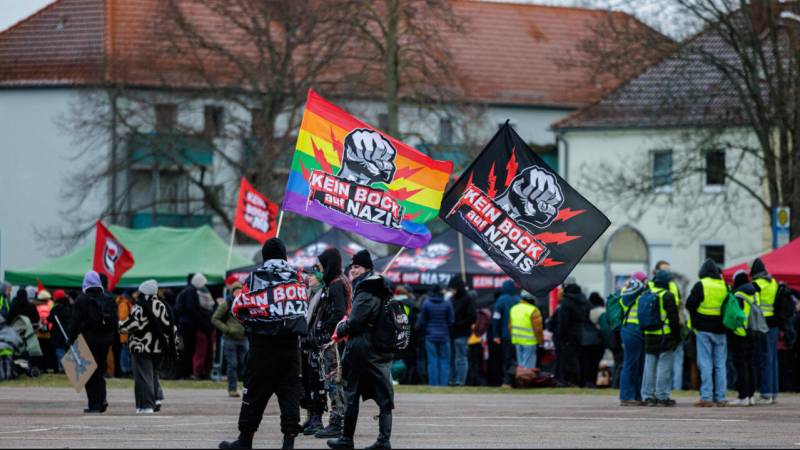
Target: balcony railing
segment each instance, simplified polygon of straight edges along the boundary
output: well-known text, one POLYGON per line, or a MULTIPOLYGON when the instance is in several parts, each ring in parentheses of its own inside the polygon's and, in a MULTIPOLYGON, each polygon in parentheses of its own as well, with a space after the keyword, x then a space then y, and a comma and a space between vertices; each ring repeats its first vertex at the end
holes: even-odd
POLYGON ((165 226, 179 228, 191 228, 206 225, 211 225, 212 221, 212 216, 208 214, 180 214, 162 213, 141 212, 133 214, 131 221, 131 228, 138 229, 148 228, 156 226, 165 226))
POLYGON ((137 166, 153 166, 157 164, 161 166, 192 165, 209 166, 213 165, 213 145, 208 139, 198 136, 176 133, 130 133, 129 138, 129 144, 131 163, 137 166))

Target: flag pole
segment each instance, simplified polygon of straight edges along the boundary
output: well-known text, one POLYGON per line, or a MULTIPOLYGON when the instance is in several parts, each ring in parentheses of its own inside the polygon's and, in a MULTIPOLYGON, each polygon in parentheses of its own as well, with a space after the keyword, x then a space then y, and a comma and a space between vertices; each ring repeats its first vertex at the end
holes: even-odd
POLYGON ((385 275, 386 273, 404 251, 406 247, 401 247, 399 250, 389 262, 385 267, 382 272, 382 275, 385 275))
POLYGON ((280 213, 278 221, 277 229, 275 237, 278 238, 280 235, 284 214, 284 210, 281 210, 280 213))
POLYGON ((463 236, 461 233, 457 233, 458 235, 459 250, 460 260, 460 265, 462 281, 466 284, 467 283, 467 279, 465 265, 464 249, 463 240, 463 236))
POLYGON ((229 250, 227 258, 226 269, 229 269, 230 267, 232 256, 232 252, 235 240, 236 228, 235 224, 232 226, 230 242, 229 246, 229 250))

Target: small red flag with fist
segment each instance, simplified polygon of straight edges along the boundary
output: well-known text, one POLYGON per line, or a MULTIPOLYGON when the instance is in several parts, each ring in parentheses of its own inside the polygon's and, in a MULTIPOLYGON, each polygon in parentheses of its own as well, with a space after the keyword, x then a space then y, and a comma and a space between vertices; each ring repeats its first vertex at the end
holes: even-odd
POLYGON ((270 201, 262 194, 253 188, 243 176, 241 182, 234 223, 236 229, 241 231, 248 236, 262 244, 268 239, 274 237, 277 231, 276 226, 276 217, 278 213, 278 206, 270 201))
POLYGON ((108 279, 108 291, 112 290, 123 276, 134 264, 134 258, 132 253, 120 243, 110 231, 98 220, 96 223, 96 238, 93 262, 93 270, 101 274, 105 274, 108 279))

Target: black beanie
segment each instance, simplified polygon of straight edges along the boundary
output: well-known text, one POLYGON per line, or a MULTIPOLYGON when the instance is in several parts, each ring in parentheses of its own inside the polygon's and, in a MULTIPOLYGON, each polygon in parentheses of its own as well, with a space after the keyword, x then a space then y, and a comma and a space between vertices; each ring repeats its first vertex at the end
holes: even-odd
POLYGON ((274 259, 287 260, 287 252, 285 246, 281 240, 277 238, 271 238, 265 242, 262 248, 261 252, 263 261, 274 259))
POLYGON ((368 270, 374 270, 373 263, 370 253, 366 250, 361 250, 354 255, 352 259, 351 265, 357 265, 363 267, 368 270))

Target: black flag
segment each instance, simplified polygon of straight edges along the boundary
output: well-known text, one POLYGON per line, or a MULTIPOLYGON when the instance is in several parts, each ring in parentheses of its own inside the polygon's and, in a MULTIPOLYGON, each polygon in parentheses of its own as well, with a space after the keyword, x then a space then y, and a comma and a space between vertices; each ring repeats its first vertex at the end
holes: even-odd
POLYGON ((444 196, 439 216, 452 227, 482 247, 491 258, 524 289, 538 296, 543 296, 563 282, 582 257, 611 224, 607 217, 569 185, 538 156, 509 125, 505 124, 444 196))

